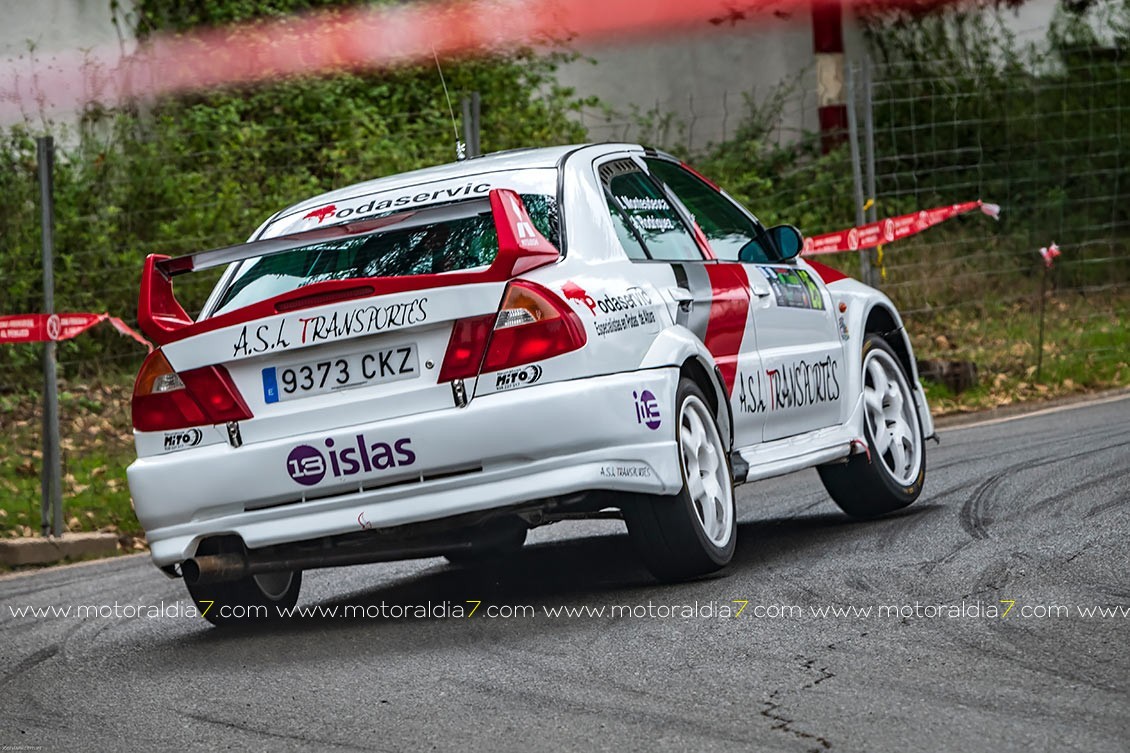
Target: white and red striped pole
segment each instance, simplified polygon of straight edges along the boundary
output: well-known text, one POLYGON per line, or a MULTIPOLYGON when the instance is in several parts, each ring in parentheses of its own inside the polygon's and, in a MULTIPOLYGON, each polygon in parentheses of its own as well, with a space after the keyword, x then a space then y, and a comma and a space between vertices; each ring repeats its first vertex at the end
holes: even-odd
POLYGON ((843 14, 841 0, 812 0, 811 12, 812 16, 813 46, 817 82, 818 112, 822 151, 826 153, 844 142, 848 128, 847 109, 844 91, 844 61, 843 14))

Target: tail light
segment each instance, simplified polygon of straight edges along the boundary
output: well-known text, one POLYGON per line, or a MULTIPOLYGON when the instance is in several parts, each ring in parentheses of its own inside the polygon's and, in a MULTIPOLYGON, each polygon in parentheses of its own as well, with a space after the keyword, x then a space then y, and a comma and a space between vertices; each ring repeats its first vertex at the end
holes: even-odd
POLYGON ((547 289, 533 282, 520 280, 509 283, 497 314, 459 320, 454 325, 439 377, 440 382, 472 377, 482 372, 493 372, 549 358, 579 349, 586 343, 585 330, 579 318, 564 301, 547 289))
POLYGON ((252 414, 223 366, 209 366, 179 373, 175 372, 159 348, 152 352, 145 360, 136 380, 132 400, 132 418, 135 429, 142 431, 161 431, 250 419, 252 414))

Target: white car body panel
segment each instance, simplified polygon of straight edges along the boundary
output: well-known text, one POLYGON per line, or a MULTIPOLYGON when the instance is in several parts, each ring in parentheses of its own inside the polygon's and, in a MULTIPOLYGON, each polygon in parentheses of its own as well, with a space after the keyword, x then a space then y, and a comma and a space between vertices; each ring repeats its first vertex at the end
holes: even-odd
MULTIPOLYGON (((563 225, 562 259, 518 275, 560 297, 585 330, 583 348, 465 379, 466 405, 461 406, 454 385, 438 378, 456 321, 495 314, 508 282, 488 281, 412 290, 325 304, 244 321, 170 342, 161 349, 176 372, 218 365, 226 369, 253 417, 232 426, 210 425, 135 433, 138 459, 127 471, 135 506, 158 566, 174 566, 193 556, 201 539, 232 534, 252 549, 427 522, 593 492, 671 495, 684 487, 671 412, 683 366, 691 363, 716 407, 719 430, 731 449, 735 482, 751 481, 845 458, 862 445, 861 344, 868 315, 877 306, 888 311, 910 360, 908 370, 925 436, 934 430, 898 313, 882 293, 845 278, 825 284, 818 269, 801 260, 766 263, 632 261, 624 252, 596 169, 612 160, 631 159, 647 170, 642 146, 598 145, 514 152, 377 180, 324 194, 279 212, 256 231, 253 240, 283 236, 357 217, 487 196, 493 188, 554 196, 563 225), (415 348, 419 373, 396 381, 345 388, 288 401, 272 399, 264 369, 295 369, 313 359, 342 359, 379 348, 415 348), (805 291, 773 282, 788 271, 805 291)), ((233 263, 209 299, 200 322, 205 325, 221 301, 220 291, 241 273, 233 263)))
MULTIPOLYGON (((674 368, 653 370, 541 385, 476 399, 466 407, 371 423, 357 423, 326 434, 303 435, 233 448, 226 443, 186 452, 137 460, 129 469, 130 489, 138 499, 160 499, 162 503, 137 509, 157 565, 173 564, 191 556, 197 540, 209 534, 237 532, 250 548, 292 541, 298 528, 305 539, 412 523, 596 488, 670 495, 682 486, 671 421, 661 412, 655 430, 636 419, 634 393, 650 390, 663 404, 672 401, 679 373, 674 368), (356 436, 393 445, 404 437, 411 441, 412 462, 347 475, 339 453, 354 446, 356 436), (342 474, 324 484, 300 486, 282 471, 295 448, 306 447, 328 456, 327 439, 334 441, 342 474), (583 404, 592 408, 582 417, 562 407, 583 404), (454 417, 461 429, 459 435, 449 432, 454 417), (205 477, 199 473, 202 462, 210 469, 205 477)), ((324 463, 326 477, 334 476, 329 462, 324 463)))

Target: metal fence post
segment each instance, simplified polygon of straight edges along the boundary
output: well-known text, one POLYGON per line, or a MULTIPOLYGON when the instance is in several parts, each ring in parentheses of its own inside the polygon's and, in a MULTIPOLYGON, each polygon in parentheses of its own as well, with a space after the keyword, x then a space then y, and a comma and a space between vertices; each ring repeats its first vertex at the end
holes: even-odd
MULTIPOLYGON (((855 65, 850 63, 845 66, 845 82, 850 149, 856 207, 856 214, 855 223, 857 227, 865 224, 862 172, 859 144, 858 121, 856 110, 855 83, 855 65)), ((859 249, 860 268, 860 275, 863 282, 871 284, 871 273, 870 252, 865 249, 859 249)))
POLYGON ((469 96, 462 97, 461 102, 464 141, 466 145, 466 154, 468 158, 481 156, 481 145, 480 120, 481 98, 479 92, 475 91, 469 96))
POLYGON ((47 328, 48 334, 43 353, 44 381, 43 448, 41 490, 41 530, 43 535, 61 536, 62 532, 62 512, 61 469, 55 340, 57 325, 53 327, 54 316, 54 278, 53 274, 54 232, 53 179, 54 152, 53 137, 45 136, 37 138, 37 161, 41 203, 42 263, 44 294, 44 313, 50 315, 47 328))
MULTIPOLYGON (((865 53, 863 60, 863 103, 864 125, 864 144, 866 179, 866 202, 871 203, 867 214, 867 222, 873 223, 877 221, 876 171, 874 135, 872 73, 869 54, 865 53)), ((877 287, 881 281, 874 266, 873 251, 868 250, 870 279, 865 280, 870 286, 877 287)))
POLYGON ((471 112, 473 128, 472 129, 471 155, 477 157, 482 155, 481 138, 481 97, 479 91, 474 91, 471 95, 471 112))

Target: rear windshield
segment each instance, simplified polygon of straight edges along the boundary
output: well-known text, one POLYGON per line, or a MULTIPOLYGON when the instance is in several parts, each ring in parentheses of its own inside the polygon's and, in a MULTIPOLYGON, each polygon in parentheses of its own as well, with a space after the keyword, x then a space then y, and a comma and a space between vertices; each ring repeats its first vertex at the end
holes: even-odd
MULTIPOLYGON (((212 315, 239 308, 319 282, 357 278, 413 276, 485 268, 493 262, 498 252, 498 241, 488 201, 466 202, 466 213, 431 222, 414 222, 402 228, 395 224, 376 233, 324 241, 276 254, 243 261, 220 297, 212 315)), ((553 197, 537 194, 522 194, 522 199, 535 226, 552 243, 560 249, 558 209, 553 197)))

